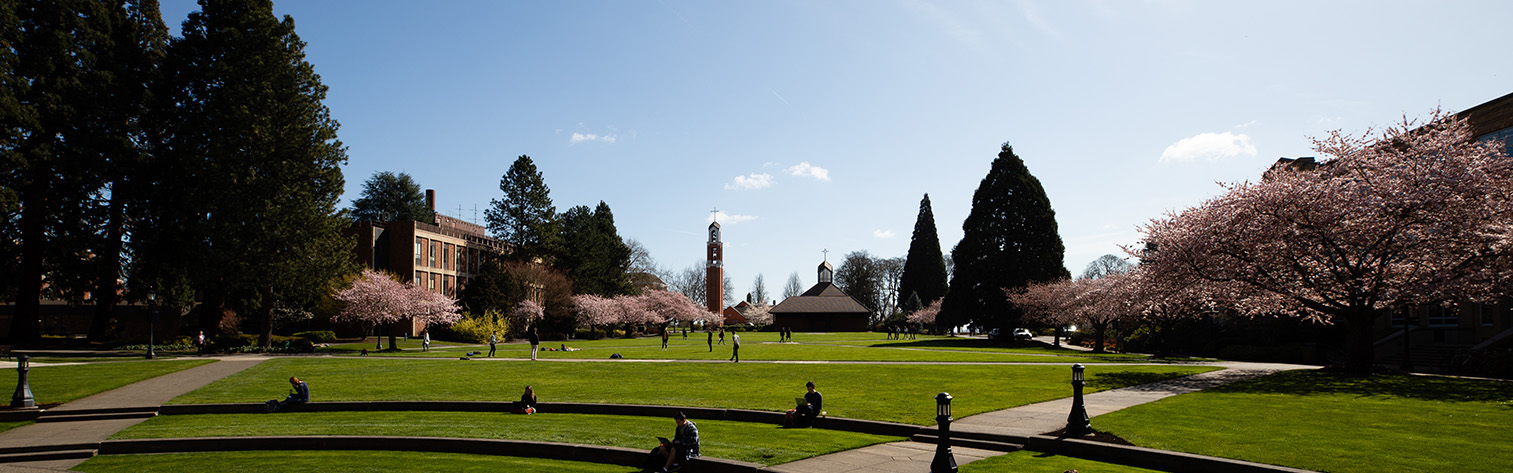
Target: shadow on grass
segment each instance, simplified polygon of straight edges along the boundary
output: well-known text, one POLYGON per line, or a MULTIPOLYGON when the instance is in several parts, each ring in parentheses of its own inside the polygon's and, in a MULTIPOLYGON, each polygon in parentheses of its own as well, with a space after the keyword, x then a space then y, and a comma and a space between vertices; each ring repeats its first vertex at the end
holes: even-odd
POLYGON ((1356 376, 1318 370, 1296 370, 1278 373, 1213 389, 1213 392, 1232 393, 1302 395, 1335 394, 1351 394, 1363 397, 1374 396, 1387 396, 1421 400, 1455 402, 1501 402, 1505 407, 1513 408, 1513 382, 1464 379, 1406 375, 1388 375, 1356 376))
MULTIPOLYGON (((1086 379, 1086 387, 1090 389, 1111 389, 1136 386, 1175 378, 1172 373, 1154 372, 1120 372, 1110 372, 1090 373, 1086 379)), ((1195 374, 1195 372, 1186 374, 1195 374)))

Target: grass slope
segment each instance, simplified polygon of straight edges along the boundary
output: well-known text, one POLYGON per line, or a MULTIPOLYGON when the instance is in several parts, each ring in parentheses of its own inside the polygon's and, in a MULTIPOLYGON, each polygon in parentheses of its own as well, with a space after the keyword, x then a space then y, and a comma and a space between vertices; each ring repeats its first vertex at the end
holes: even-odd
POLYGON ((442 453, 372 451, 250 451, 242 452, 156 454, 150 455, 117 455, 97 456, 71 469, 87 473, 174 473, 196 471, 212 471, 220 473, 365 473, 403 471, 413 473, 481 473, 547 471, 558 473, 626 473, 640 470, 631 467, 559 460, 442 453))
MULTIPOLYGON (((954 413, 959 417, 1064 397, 1069 394, 1069 368, 1063 365, 995 365, 743 364, 728 363, 706 364, 635 362, 534 363, 527 361, 483 361, 388 359, 370 358, 290 358, 270 360, 171 401, 178 404, 236 402, 259 402, 284 396, 289 376, 297 376, 310 383, 313 401, 413 400, 515 401, 525 385, 533 385, 542 402, 588 402, 779 410, 787 409, 806 381, 814 380, 826 397, 825 410, 832 416, 930 425, 933 421, 935 393, 947 391, 955 396, 954 413)), ((1202 366, 1088 366, 1089 392, 1137 384, 1213 370, 1202 366)))
POLYGON ((29 381, 35 400, 39 405, 63 403, 79 399, 147 379, 210 363, 216 360, 160 360, 118 361, 56 366, 33 366, 29 373, 29 381))
POLYGON ((1023 450, 988 458, 959 466, 959 472, 964 473, 992 473, 1003 472, 1026 473, 1062 473, 1073 470, 1088 473, 1158 473, 1157 471, 1072 457, 1023 450))
MULTIPOLYGON (((673 437, 674 422, 669 418, 545 413, 527 416, 496 413, 424 412, 385 412, 377 413, 337 412, 333 413, 298 413, 174 416, 159 416, 114 435, 118 439, 281 435, 378 435, 528 440, 650 449, 655 446, 657 436, 673 437)), ((714 420, 694 420, 700 432, 701 450, 703 455, 772 465, 885 442, 902 441, 904 438, 815 429, 784 429, 774 425, 714 420)))
POLYGON ((1506 435, 1513 422, 1513 382, 1397 375, 1393 376, 1353 377, 1318 371, 1290 371, 1207 391, 1174 397, 1097 417, 1093 427, 1122 436, 1136 445, 1331 472, 1505 471, 1513 463, 1513 438, 1506 435))

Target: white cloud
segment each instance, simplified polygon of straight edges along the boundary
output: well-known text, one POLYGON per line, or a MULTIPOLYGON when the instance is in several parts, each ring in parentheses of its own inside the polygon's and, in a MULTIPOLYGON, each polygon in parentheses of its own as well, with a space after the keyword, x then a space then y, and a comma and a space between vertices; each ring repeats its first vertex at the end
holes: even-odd
POLYGON ((733 214, 728 214, 723 211, 718 211, 715 213, 711 214, 707 221, 712 222, 717 220, 723 224, 733 224, 753 220, 757 218, 756 216, 733 214))
POLYGON ((807 162, 801 162, 800 164, 787 168, 787 171, 794 176, 806 176, 815 178, 822 181, 829 181, 828 170, 817 166, 814 166, 807 162))
POLYGON ((874 230, 873 235, 874 237, 882 239, 891 238, 895 236, 894 232, 890 230, 885 230, 877 229, 879 230, 874 230))
POLYGON ((1236 134, 1231 132, 1215 133, 1200 133, 1200 134, 1180 140, 1166 148, 1159 159, 1160 164, 1187 162, 1203 159, 1211 161, 1242 155, 1257 156, 1257 149, 1251 142, 1251 137, 1244 134, 1236 134))
POLYGON ((773 175, 764 173, 753 173, 743 176, 736 176, 732 183, 728 183, 724 185, 724 189, 729 190, 755 190, 770 187, 772 184, 773 175))
POLYGON ((614 143, 616 139, 615 135, 599 135, 591 133, 586 134, 582 133, 574 132, 570 139, 571 143, 575 143, 589 141, 597 141, 609 143, 614 143))

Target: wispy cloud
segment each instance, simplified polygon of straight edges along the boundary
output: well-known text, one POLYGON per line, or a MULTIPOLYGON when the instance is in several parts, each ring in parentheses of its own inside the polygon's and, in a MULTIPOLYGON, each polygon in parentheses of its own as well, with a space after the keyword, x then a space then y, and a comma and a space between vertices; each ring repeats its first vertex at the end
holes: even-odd
POLYGON ((1159 159, 1159 164, 1183 163, 1202 159, 1213 161, 1242 155, 1251 156, 1257 155, 1257 149, 1251 142, 1251 136, 1231 132, 1215 133, 1209 132, 1182 139, 1166 148, 1159 159))
POLYGON ((601 135, 590 133, 582 133, 574 132, 570 138, 570 143, 575 143, 591 141, 596 141, 610 143, 614 143, 616 140, 616 136, 611 134, 609 135, 601 135))
POLYGON ((812 177, 822 181, 830 181, 828 170, 811 164, 807 162, 802 162, 797 165, 792 166, 786 169, 791 175, 812 177))
POLYGON ((894 231, 878 229, 873 231, 873 236, 881 239, 891 238, 895 236, 894 231))
POLYGON ((765 173, 753 173, 743 176, 736 176, 732 182, 724 185, 724 190, 754 190, 766 188, 772 185, 773 175, 765 173))
POLYGON ((754 216, 737 214, 729 214, 723 211, 720 211, 713 213, 706 219, 710 222, 718 221, 723 224, 734 224, 753 220, 758 217, 754 216))

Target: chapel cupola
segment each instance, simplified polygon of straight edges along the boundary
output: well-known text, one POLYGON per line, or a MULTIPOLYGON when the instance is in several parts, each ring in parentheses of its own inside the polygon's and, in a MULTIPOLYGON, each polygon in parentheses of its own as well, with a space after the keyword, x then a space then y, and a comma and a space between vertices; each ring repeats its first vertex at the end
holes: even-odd
POLYGON ((834 268, 827 260, 818 267, 818 282, 822 284, 825 283, 831 283, 833 278, 834 268))

